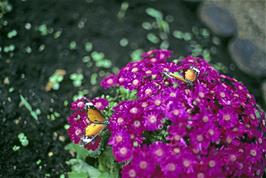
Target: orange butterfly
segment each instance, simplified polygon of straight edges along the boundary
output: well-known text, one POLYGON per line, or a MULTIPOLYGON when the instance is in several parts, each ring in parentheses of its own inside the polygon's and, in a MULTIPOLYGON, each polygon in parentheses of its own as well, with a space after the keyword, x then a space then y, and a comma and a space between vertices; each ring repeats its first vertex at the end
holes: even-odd
POLYGON ((174 78, 184 82, 190 85, 194 84, 193 83, 197 78, 200 72, 199 69, 198 69, 195 67, 190 67, 190 69, 187 69, 185 72, 184 77, 182 76, 177 72, 171 73, 173 72, 164 72, 165 75, 171 78, 174 78))
POLYGON ((105 121, 105 118, 99 110, 97 110, 91 102, 87 102, 89 103, 86 103, 87 117, 89 121, 89 125, 85 128, 84 135, 81 139, 81 144, 84 145, 88 144, 94 141, 94 140, 105 128, 108 123, 109 122, 105 121))

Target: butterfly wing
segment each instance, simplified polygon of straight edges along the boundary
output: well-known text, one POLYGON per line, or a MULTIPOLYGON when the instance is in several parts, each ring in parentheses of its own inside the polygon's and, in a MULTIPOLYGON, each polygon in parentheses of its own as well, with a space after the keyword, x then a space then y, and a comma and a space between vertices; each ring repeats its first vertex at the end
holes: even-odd
POLYGON ((90 137, 92 137, 100 134, 101 132, 106 126, 105 124, 99 124, 93 123, 89 125, 88 125, 85 130, 85 136, 90 137))
POLYGON ((175 78, 184 82, 186 82, 186 80, 177 72, 173 73, 168 74, 170 75, 170 76, 175 78))
POLYGON ((89 120, 93 123, 103 123, 104 121, 105 120, 103 115, 96 109, 92 108, 88 108, 87 115, 89 120))
POLYGON ((188 81, 194 82, 196 80, 197 76, 196 71, 192 70, 193 69, 188 69, 185 73, 185 79, 190 80, 188 81))

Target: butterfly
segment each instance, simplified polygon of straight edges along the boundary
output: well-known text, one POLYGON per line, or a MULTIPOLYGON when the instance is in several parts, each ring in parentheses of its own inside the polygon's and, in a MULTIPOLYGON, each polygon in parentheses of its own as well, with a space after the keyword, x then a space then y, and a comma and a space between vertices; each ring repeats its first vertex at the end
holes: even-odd
POLYGON ((100 144, 101 139, 100 135, 107 125, 108 123, 105 119, 105 118, 102 114, 91 102, 87 102, 85 108, 87 112, 87 116, 89 123, 88 127, 87 125, 84 131, 84 135, 81 138, 80 144, 87 148, 87 149, 91 149, 93 150, 97 149, 100 144))
POLYGON ((180 73, 176 72, 164 72, 164 73, 167 77, 174 78, 190 85, 190 86, 193 85, 193 82, 196 81, 197 77, 198 77, 200 72, 198 68, 191 66, 193 67, 191 67, 184 72, 184 76, 183 77, 180 73))

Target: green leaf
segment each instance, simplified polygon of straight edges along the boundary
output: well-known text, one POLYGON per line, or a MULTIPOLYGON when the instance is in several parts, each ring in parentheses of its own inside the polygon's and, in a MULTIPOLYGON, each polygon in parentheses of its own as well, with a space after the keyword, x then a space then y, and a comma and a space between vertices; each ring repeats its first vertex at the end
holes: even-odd
POLYGON ((155 44, 159 43, 160 40, 159 39, 154 33, 148 33, 147 36, 148 41, 150 41, 150 42, 155 44))
POLYGON ((88 156, 91 157, 96 158, 101 154, 101 150, 100 149, 95 151, 90 151, 77 144, 75 144, 71 143, 65 146, 65 150, 72 151, 76 153, 77 154, 76 158, 77 156, 77 159, 85 160, 87 156, 88 158, 88 156))
POLYGON ((99 67, 106 68, 110 68, 112 66, 112 62, 110 60, 106 59, 105 60, 101 60, 96 62, 96 66, 99 67))
POLYGON ((93 48, 93 44, 90 42, 86 42, 85 44, 85 48, 86 52, 90 52, 93 48))
POLYGON ((32 117, 36 120, 38 120, 38 114, 34 111, 33 111, 31 106, 27 100, 21 95, 20 94, 20 98, 22 103, 30 113, 32 117))
POLYGON ((163 17, 162 13, 159 11, 153 8, 147 8, 146 11, 147 14, 152 17, 156 19, 162 19, 163 17))
POLYGON ((104 59, 105 56, 104 53, 95 51, 94 50, 91 54, 92 59, 96 62, 104 59))
POLYGON ((169 25, 166 21, 162 20, 158 20, 157 23, 159 27, 163 32, 168 33, 169 33, 170 29, 169 31, 169 25))
POLYGON ((113 156, 112 151, 110 147, 107 147, 100 157, 99 158, 99 170, 103 172, 105 172, 99 177, 103 178, 107 177, 112 178, 118 178, 119 176, 119 167, 117 163, 115 161, 113 156))
POLYGON ((20 98, 23 105, 30 111, 32 111, 32 108, 28 101, 21 95, 20 94, 20 98))
POLYGON ((77 158, 83 160, 87 159, 86 158, 89 154, 88 150, 87 150, 83 148, 79 145, 71 143, 65 146, 65 150, 73 151, 77 153, 77 158))
POLYGON ((97 178, 102 174, 99 170, 92 166, 88 164, 84 161, 79 159, 72 159, 68 161, 67 160, 67 164, 72 166, 72 172, 75 171, 73 172, 81 173, 85 173, 91 178, 97 178))
POLYGON ((121 95, 121 99, 124 100, 128 100, 135 99, 136 97, 136 95, 137 91, 135 90, 131 91, 127 89, 123 88, 125 87, 121 87, 119 88, 118 88, 117 92, 120 97, 121 95))
POLYGON ((20 133, 18 136, 19 141, 20 141, 22 146, 26 146, 30 143, 29 142, 25 134, 24 133, 20 133))
POLYGON ((88 175, 86 173, 82 173, 71 171, 73 172, 69 172, 68 175, 69 178, 88 178, 88 175))
POLYGON ((141 54, 145 52, 144 51, 143 49, 138 49, 134 50, 131 54, 131 57, 133 61, 136 61, 141 59, 141 54))
POLYGON ((91 74, 91 76, 90 81, 91 85, 96 85, 97 83, 97 77, 98 77, 97 73, 95 73, 91 74))

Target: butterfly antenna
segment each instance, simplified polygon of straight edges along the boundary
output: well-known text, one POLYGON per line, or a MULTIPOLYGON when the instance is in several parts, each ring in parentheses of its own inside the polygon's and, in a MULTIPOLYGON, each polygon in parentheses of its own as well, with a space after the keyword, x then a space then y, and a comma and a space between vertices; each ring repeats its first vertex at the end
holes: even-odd
POLYGON ((163 74, 170 78, 174 78, 166 72, 163 72, 163 74))

